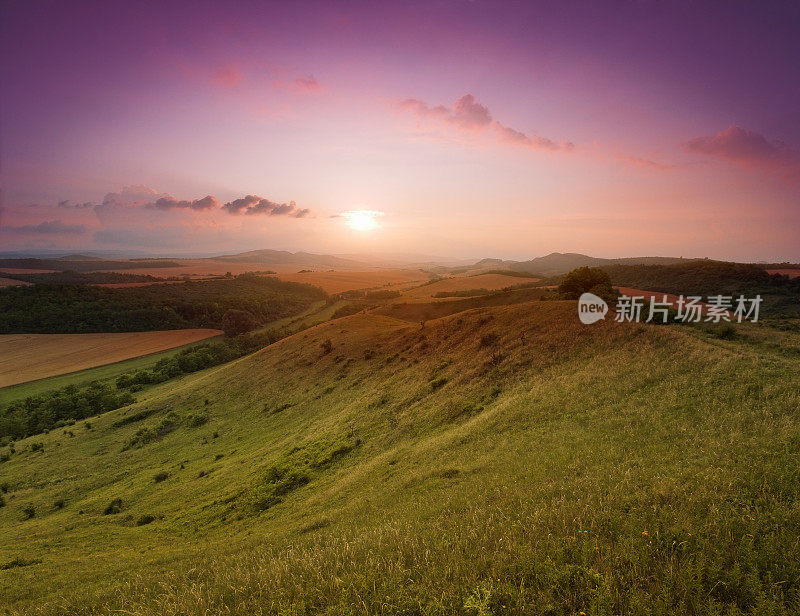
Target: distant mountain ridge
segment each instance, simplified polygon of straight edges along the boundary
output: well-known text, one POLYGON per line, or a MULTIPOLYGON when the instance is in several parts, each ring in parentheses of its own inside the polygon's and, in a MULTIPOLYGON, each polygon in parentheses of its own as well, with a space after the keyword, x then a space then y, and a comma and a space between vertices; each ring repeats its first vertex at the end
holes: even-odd
POLYGON ((474 267, 480 269, 508 269, 516 271, 552 276, 564 273, 576 268, 585 266, 594 267, 601 267, 611 265, 666 265, 693 260, 680 257, 666 257, 650 256, 617 258, 613 259, 594 257, 578 253, 562 253, 554 252, 547 255, 524 261, 519 261, 495 259, 483 259, 477 262, 474 267))
POLYGON ((322 254, 316 254, 302 251, 294 253, 286 251, 267 249, 261 249, 235 254, 213 257, 213 260, 218 261, 236 263, 257 263, 266 265, 291 263, 292 264, 321 267, 332 267, 357 268, 372 267, 367 263, 345 258, 322 254))

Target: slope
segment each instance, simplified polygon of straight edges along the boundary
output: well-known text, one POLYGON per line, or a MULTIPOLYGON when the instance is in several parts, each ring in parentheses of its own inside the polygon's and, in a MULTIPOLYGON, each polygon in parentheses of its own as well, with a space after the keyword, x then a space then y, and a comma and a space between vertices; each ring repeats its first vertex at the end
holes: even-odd
POLYGON ((468 310, 418 326, 379 314, 359 314, 316 326, 233 363, 154 388, 137 405, 20 443, 0 469, 6 507, 0 508, 0 601, 21 612, 85 614, 122 610, 132 614, 403 613, 541 614, 790 613, 797 608, 800 571, 797 458, 800 453, 796 353, 761 345, 747 332, 734 341, 719 341, 690 329, 601 322, 589 328, 578 323, 573 302, 533 302, 468 310))

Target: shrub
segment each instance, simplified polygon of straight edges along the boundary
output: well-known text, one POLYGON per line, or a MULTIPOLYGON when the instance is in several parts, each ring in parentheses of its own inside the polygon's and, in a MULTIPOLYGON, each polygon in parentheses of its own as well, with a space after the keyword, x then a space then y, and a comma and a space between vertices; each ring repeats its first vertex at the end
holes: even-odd
POLYGON ((500 338, 498 334, 494 332, 490 332, 481 336, 480 343, 480 347, 487 347, 495 345, 499 340, 500 338))
POLYGON ((112 425, 112 427, 116 428, 124 426, 145 419, 155 413, 157 409, 146 409, 122 418, 116 421, 112 425))
POLYGON ((31 504, 29 504, 22 508, 23 520, 28 520, 33 518, 36 514, 35 507, 31 504))
POLYGON ((151 523, 155 521, 155 517, 151 515, 147 514, 140 516, 136 522, 136 526, 143 526, 151 523))
POLYGON ((30 448, 31 452, 44 451, 44 444, 41 442, 33 442, 35 443, 31 443, 30 448))
POLYGON ((320 345, 322 349, 324 354, 328 354, 332 352, 333 346, 333 342, 329 339, 327 339, 320 345))
POLYGON ((431 387, 434 391, 440 388, 445 385, 448 381, 447 377, 440 377, 433 380, 429 383, 431 387))
POLYGON ((110 515, 117 514, 121 512, 123 503, 121 498, 115 498, 107 505, 103 512, 103 515, 110 515))
POLYGON ((65 504, 65 503, 64 499, 59 499, 54 502, 53 507, 54 509, 59 510, 64 508, 65 504))
POLYGON ((186 417, 186 422, 187 426, 192 427, 198 427, 203 425, 208 422, 209 416, 205 414, 191 414, 186 417))
POLYGON ((41 559, 26 559, 19 557, 17 557, 0 565, 0 570, 8 570, 13 568, 20 567, 28 566, 36 564, 41 563, 41 559))
POLYGON ((165 471, 161 471, 157 473, 156 473, 153 478, 154 482, 157 483, 161 482, 165 480, 169 477, 169 473, 165 471))
POLYGON ((175 412, 169 412, 158 424, 141 428, 125 443, 123 450, 129 449, 133 447, 140 447, 160 439, 177 428, 181 419, 175 412))
POLYGON ((257 493, 252 503, 254 510, 258 512, 266 510, 282 501, 284 497, 292 491, 301 487, 309 483, 310 478, 305 472, 293 470, 290 471, 284 468, 273 466, 268 472, 266 478, 266 483, 257 493))
POLYGON ((613 289, 610 275, 600 268, 584 266, 575 269, 566 274, 563 279, 557 290, 560 295, 566 299, 578 299, 580 295, 586 292, 590 292, 609 302, 615 300, 617 296, 617 292, 613 289))

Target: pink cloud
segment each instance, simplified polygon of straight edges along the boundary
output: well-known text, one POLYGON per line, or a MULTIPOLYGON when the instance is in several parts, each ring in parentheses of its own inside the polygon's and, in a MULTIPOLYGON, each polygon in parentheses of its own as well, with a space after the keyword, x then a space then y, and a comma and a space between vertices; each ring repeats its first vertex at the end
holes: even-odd
POLYGON ((744 129, 738 126, 731 126, 712 137, 704 136, 694 138, 685 144, 685 149, 692 152, 722 159, 748 167, 780 168, 790 167, 800 164, 800 155, 783 142, 777 141, 770 142, 761 134, 744 129))
POLYGON ((294 92, 300 94, 318 94, 322 92, 322 86, 313 75, 308 75, 304 76, 298 77, 290 83, 290 89, 294 92))
POLYGON ((490 111, 486 106, 479 103, 472 94, 465 94, 455 101, 452 107, 441 105, 433 107, 418 99, 409 98, 397 102, 397 108, 421 118, 456 127, 460 130, 471 132, 480 132, 489 131, 497 143, 505 145, 512 145, 551 151, 571 151, 576 147, 570 142, 557 142, 547 138, 535 135, 528 135, 516 129, 507 126, 498 121, 493 120, 490 111))
POLYGON ((642 157, 621 154, 616 156, 617 160, 626 164, 646 169, 661 171, 676 169, 679 166, 671 164, 666 164, 642 157))
POLYGON ((154 202, 146 204, 147 207, 165 210, 172 209, 189 209, 197 211, 213 209, 220 206, 220 202, 216 197, 209 195, 203 198, 190 201, 188 200, 179 200, 169 194, 158 199, 154 202))
POLYGON ((77 235, 85 233, 87 229, 86 225, 68 224, 64 223, 60 220, 53 220, 49 221, 44 221, 34 225, 11 226, 7 227, 0 227, 1 230, 25 234, 50 235, 77 235))
POLYGON ((306 217, 310 214, 310 210, 306 208, 298 209, 294 200, 287 203, 277 203, 256 195, 246 195, 246 196, 224 204, 222 208, 226 210, 231 214, 260 215, 259 214, 274 216, 283 215, 298 218, 306 217))
POLYGON ((216 85, 225 88, 231 88, 240 84, 242 80, 242 75, 241 71, 238 67, 230 65, 226 65, 213 68, 210 75, 211 82, 216 85))

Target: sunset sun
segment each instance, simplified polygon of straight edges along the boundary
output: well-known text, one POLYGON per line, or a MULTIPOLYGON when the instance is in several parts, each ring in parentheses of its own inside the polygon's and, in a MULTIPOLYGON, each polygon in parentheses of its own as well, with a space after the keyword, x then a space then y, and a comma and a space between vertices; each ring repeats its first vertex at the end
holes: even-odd
POLYGON ((369 231, 378 227, 377 218, 383 214, 381 212, 370 210, 353 210, 355 211, 344 212, 342 215, 346 220, 347 225, 351 228, 358 231, 369 231))

